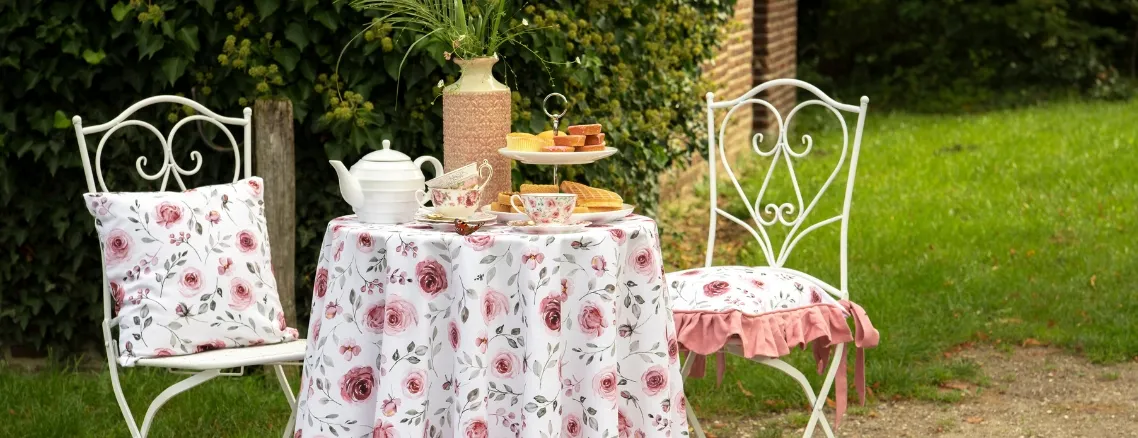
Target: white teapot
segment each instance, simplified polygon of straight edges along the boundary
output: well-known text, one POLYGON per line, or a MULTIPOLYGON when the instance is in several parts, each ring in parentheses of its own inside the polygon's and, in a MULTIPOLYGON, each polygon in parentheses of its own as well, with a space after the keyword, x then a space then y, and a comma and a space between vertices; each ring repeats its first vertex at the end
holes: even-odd
POLYGON ((436 177, 444 172, 440 161, 430 156, 423 156, 413 161, 406 155, 390 148, 390 140, 383 140, 381 150, 374 151, 366 155, 348 170, 342 162, 334 160, 329 161, 338 174, 340 191, 344 199, 352 206, 360 221, 365 223, 396 224, 412 221, 419 208, 426 200, 423 193, 425 178, 420 166, 425 162, 433 164, 436 177))

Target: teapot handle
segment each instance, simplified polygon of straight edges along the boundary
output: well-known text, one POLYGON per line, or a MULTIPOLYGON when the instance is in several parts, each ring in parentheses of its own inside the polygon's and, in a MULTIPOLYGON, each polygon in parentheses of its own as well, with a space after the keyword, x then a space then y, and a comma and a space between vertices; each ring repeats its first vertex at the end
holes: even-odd
POLYGON ((430 156, 421 156, 413 162, 416 167, 417 168, 421 167, 424 162, 429 162, 433 165, 435 173, 434 176, 436 177, 441 176, 444 172, 443 167, 441 162, 435 158, 430 156))

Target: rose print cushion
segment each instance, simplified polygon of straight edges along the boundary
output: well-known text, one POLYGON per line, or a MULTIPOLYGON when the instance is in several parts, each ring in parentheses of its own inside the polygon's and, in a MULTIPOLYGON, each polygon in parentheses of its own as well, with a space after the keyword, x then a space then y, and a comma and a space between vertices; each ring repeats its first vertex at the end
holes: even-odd
POLYGON ((723 312, 735 310, 752 316, 778 310, 788 310, 816 304, 826 304, 841 308, 838 302, 812 281, 789 272, 762 267, 726 266, 686 270, 668 274, 670 293, 675 311, 698 312, 723 312))
POLYGON ((285 342, 297 339, 297 331, 286 326, 272 270, 260 178, 252 178, 231 184, 200 187, 184 192, 117 193, 89 193, 84 195, 87 207, 95 218, 115 312, 119 317, 119 363, 128 367, 142 358, 191 354, 215 349, 285 342))

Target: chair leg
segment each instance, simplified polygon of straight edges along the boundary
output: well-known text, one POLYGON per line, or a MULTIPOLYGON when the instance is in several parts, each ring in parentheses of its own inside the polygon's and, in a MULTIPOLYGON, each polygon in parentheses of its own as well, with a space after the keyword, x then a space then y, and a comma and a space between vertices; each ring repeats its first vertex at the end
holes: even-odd
POLYGON ((129 406, 124 395, 118 373, 118 367, 114 345, 114 340, 109 338, 106 344, 109 372, 113 391, 117 402, 128 427, 128 429, 132 438, 140 438, 143 436, 139 431, 129 406))
POLYGON ((820 418, 823 418, 822 425, 825 432, 829 438, 833 438, 834 436, 827 423, 822 416, 827 394, 828 394, 835 380, 841 360, 845 354, 845 343, 837 345, 834 351, 834 355, 831 359, 830 368, 822 385, 819 391, 817 400, 813 402, 813 411, 807 426, 804 437, 808 438, 812 436, 813 431, 820 418))
POLYGON ((144 418, 141 433, 141 437, 145 438, 159 408, 165 404, 168 400, 177 395, 216 377, 221 374, 221 370, 210 370, 202 371, 176 383, 167 388, 156 397, 149 407, 144 418))
MULTIPOLYGON (((693 429, 697 438, 707 438, 702 428, 694 411, 693 405, 689 402, 686 407, 686 413, 689 424, 693 429)), ((695 355, 689 352, 686 357, 682 366, 681 375, 685 378, 688 376, 695 359, 695 355)))
MULTIPOLYGON (((827 438, 834 438, 835 436, 823 411, 830 384, 836 376, 837 364, 836 360, 842 352, 842 345, 839 345, 835 355, 835 360, 832 365, 830 374, 820 393, 815 394, 811 385, 805 375, 800 371, 781 359, 760 357, 749 358, 749 360, 763 364, 779 370, 788 375, 798 382, 803 389, 812 408, 812 414, 803 437, 812 437, 814 429, 819 423, 827 438)), ((727 348, 730 353, 744 357, 740 347, 732 345, 727 348)))
POLYGON ((296 398, 287 379, 287 377, 283 370, 282 365, 277 364, 272 366, 278 379, 278 382, 285 394, 286 399, 290 407, 290 415, 283 434, 283 438, 288 438, 292 436, 294 427, 297 410, 297 405, 296 398))

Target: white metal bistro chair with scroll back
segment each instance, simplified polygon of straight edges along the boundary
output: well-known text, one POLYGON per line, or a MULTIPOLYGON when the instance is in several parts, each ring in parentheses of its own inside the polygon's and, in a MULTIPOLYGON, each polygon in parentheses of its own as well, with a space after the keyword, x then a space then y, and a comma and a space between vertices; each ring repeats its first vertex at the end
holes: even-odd
MULTIPOLYGON (((81 117, 76 115, 72 120, 77 136, 89 192, 108 192, 101 166, 102 151, 109 137, 120 128, 130 126, 141 127, 155 134, 162 147, 163 157, 159 169, 151 175, 142 169, 148 159, 141 155, 136 162, 136 170, 142 178, 152 181, 161 179, 160 190, 165 191, 171 175, 182 190, 187 190, 181 176, 196 174, 201 169, 202 159, 200 152, 192 151, 189 156, 197 165, 192 169, 184 169, 174 160, 171 148, 174 135, 185 124, 196 120, 217 125, 230 141, 235 159, 234 181, 252 176, 252 110, 246 107, 241 118, 220 116, 197 102, 180 96, 163 95, 151 97, 135 103, 109 122, 89 127, 83 127, 81 117), (160 102, 190 106, 196 113, 178 121, 165 136, 149 122, 127 118, 143 108, 160 102), (93 167, 84 136, 105 132, 95 149, 93 167), (243 127, 243 148, 239 146, 232 133, 225 125, 243 127)), ((306 341, 302 339, 278 344, 216 350, 187 355, 139 359, 135 366, 162 368, 175 372, 189 373, 191 376, 172 385, 160 393, 149 406, 140 429, 135 421, 122 389, 119 377, 118 344, 111 330, 117 326, 119 318, 112 315, 113 299, 104 270, 102 292, 104 317, 101 324, 113 390, 132 437, 139 438, 147 436, 158 409, 174 396, 219 376, 241 376, 246 366, 272 366, 292 412, 285 428, 284 437, 292 436, 296 399, 281 365, 299 365, 303 359, 306 341), (238 367, 238 372, 223 372, 238 367)))
MULTIPOLYGON (((857 379, 859 394, 864 398, 864 357, 861 349, 875 346, 879 337, 862 308, 848 300, 847 261, 848 224, 856 167, 868 101, 864 96, 858 106, 839 103, 809 83, 793 79, 777 79, 759 85, 734 100, 716 101, 713 92, 706 95, 708 131, 710 194, 710 220, 705 267, 667 274, 679 342, 689 353, 683 365, 684 375, 702 374, 704 355, 719 354, 719 374, 723 374, 723 352, 736 354, 787 373, 801 385, 813 409, 804 436, 810 437, 819 424, 827 437, 835 436, 822 411, 832 385, 836 383, 837 421, 845 410, 846 374, 844 344, 853 341, 858 348, 857 379), (812 136, 803 134, 801 147, 790 146, 787 130, 791 120, 803 107, 819 106, 836 116, 840 124, 842 142, 836 165, 813 197, 804 197, 794 163, 805 158, 814 147, 812 136), (756 111, 769 110, 777 123, 778 134, 772 146, 764 147, 764 134, 756 134, 751 141, 752 151, 770 163, 757 196, 752 200, 744 191, 725 153, 724 134, 733 114, 750 104, 756 111), (836 288, 806 273, 784 267, 788 255, 805 235, 832 223, 840 223, 840 284, 836 288), (717 218, 721 216, 744 228, 757 242, 767 266, 713 266, 717 218), (823 372, 826 359, 833 355, 820 391, 816 393, 803 373, 778 357, 788 354, 792 348, 812 343, 819 373, 823 372), (840 214, 807 222, 825 191, 848 164, 848 175, 840 214), (717 158, 720 162, 750 215, 750 221, 737 217, 717 205, 717 158), (775 87, 794 87, 814 95, 798 104, 784 116, 770 103, 756 97, 759 93, 775 87), (785 166, 794 195, 791 203, 764 199, 776 167, 785 166), (769 229, 782 226, 785 233, 780 246, 774 246, 769 229), (857 114, 852 142, 843 112, 857 114), (716 130, 716 110, 727 110, 716 130), (856 334, 849 329, 848 319, 854 318, 856 334)), ((698 437, 705 437, 693 410, 687 409, 688 418, 698 437)))

